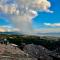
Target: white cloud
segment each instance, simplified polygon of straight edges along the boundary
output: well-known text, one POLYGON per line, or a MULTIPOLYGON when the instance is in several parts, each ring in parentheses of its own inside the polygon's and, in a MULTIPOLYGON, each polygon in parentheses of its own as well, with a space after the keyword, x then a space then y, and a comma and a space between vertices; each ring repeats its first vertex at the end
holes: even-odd
POLYGON ((12 26, 8 25, 4 25, 0 26, 0 27, 7 28, 14 28, 12 26))
POLYGON ((60 23, 44 23, 44 25, 49 26, 56 27, 60 27, 60 23))
POLYGON ((5 25, 2 25, 4 26, 0 26, 0 32, 19 32, 21 30, 17 28, 15 28, 14 27, 7 25, 9 26, 5 25))
POLYGON ((11 21, 15 24, 17 28, 21 29, 21 31, 27 33, 32 32, 32 20, 31 22, 32 18, 33 18, 37 16, 37 11, 42 11, 40 10, 47 12, 53 13, 54 12, 48 9, 51 7, 51 3, 47 0, 16 0, 16 1, 15 5, 13 2, 10 6, 9 4, 2 5, 8 1, 11 1, 9 0, 1 0, 3 1, 0 0, 0 4, 1 2, 0 6, 0 10, 7 14, 11 14, 9 15, 8 15, 11 19, 11 21), (12 15, 12 16, 11 17, 11 15, 12 15))

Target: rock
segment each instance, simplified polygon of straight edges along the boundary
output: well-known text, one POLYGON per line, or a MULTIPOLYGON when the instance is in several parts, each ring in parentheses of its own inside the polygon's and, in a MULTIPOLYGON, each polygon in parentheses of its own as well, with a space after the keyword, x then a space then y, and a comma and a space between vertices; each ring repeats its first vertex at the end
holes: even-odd
POLYGON ((39 60, 39 59, 42 60, 53 60, 53 58, 48 55, 48 51, 49 53, 48 49, 44 48, 43 46, 31 44, 29 44, 24 47, 24 52, 29 54, 31 58, 35 57, 36 58, 39 60))

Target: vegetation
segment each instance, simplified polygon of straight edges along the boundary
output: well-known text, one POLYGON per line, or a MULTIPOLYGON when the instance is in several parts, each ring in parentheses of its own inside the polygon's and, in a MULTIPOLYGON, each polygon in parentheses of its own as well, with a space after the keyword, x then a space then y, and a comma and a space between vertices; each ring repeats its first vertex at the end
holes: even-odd
POLYGON ((0 39, 8 38, 7 39, 10 43, 14 43, 20 46, 22 44, 20 43, 32 44, 32 43, 36 45, 41 45, 51 50, 55 49, 55 48, 60 46, 60 38, 58 37, 52 37, 46 36, 42 37, 38 36, 34 36, 22 35, 7 35, 1 34, 0 37, 0 39))

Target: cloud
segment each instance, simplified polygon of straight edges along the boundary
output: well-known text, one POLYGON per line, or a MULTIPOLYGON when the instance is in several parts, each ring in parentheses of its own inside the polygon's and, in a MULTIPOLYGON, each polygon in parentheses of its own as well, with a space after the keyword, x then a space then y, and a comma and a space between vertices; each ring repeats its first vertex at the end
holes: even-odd
POLYGON ((7 25, 9 26, 5 25, 2 25, 4 26, 0 26, 0 32, 19 32, 21 30, 17 28, 15 28, 14 27, 7 25))
POLYGON ((17 0, 17 1, 20 5, 21 3, 26 6, 29 6, 27 8, 34 10, 43 10, 47 12, 53 12, 51 11, 47 8, 51 7, 51 3, 47 0, 32 0, 34 1, 30 0, 17 0))
POLYGON ((60 27, 60 23, 44 23, 44 25, 54 27, 60 27))
MULTIPOLYGON (((12 19, 11 20, 16 26, 18 28, 23 32, 26 33, 31 33, 33 29, 32 28, 32 19, 38 15, 37 12, 38 11, 43 11, 51 13, 52 13, 54 12, 48 9, 51 7, 51 3, 47 0, 16 0, 16 2, 17 3, 12 3, 10 0, 0 0, 0 4, 1 2, 0 7, 0 11, 5 12, 3 13, 7 14, 7 18, 8 16, 12 19), (10 1, 11 4, 6 3, 9 2, 10 1)), ((15 1, 15 0, 14 0, 14 1, 15 1)))
POLYGON ((53 13, 53 11, 51 11, 47 8, 51 7, 51 3, 49 1, 45 0, 32 0, 34 1, 30 0, 17 0, 17 3, 13 3, 11 1, 9 0, 5 0, 5 3, 10 1, 10 3, 11 3, 13 4, 8 5, 10 4, 4 4, 3 6, 4 1, 2 0, 1 0, 0 9, 2 11, 6 13, 13 14, 13 13, 20 14, 18 13, 23 14, 21 13, 25 14, 27 12, 23 13, 25 10, 29 10, 27 11, 32 10, 33 11, 40 10, 44 10, 42 11, 53 13), (17 10, 17 8, 18 8, 18 9, 17 10))
POLYGON ((12 26, 8 25, 4 25, 0 26, 0 27, 7 28, 14 28, 12 26))

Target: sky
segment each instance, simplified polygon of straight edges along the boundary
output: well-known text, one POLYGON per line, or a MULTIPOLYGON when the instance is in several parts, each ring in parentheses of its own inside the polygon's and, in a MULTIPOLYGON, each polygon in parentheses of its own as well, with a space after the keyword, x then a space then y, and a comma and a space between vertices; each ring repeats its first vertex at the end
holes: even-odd
POLYGON ((43 27, 42 28, 46 26, 43 26, 44 23, 53 23, 51 24, 56 23, 60 23, 60 2, 59 4, 60 0, 50 0, 52 4, 51 8, 49 8, 55 12, 51 14, 52 13, 40 12, 39 11, 39 15, 32 21, 36 24, 34 25, 39 25, 35 27, 38 28, 39 28, 41 23, 42 25, 43 27))
MULTIPOLYGON (((52 13, 41 12, 37 12, 39 13, 37 17, 33 20, 33 28, 39 30, 43 29, 41 30, 48 30, 46 31, 53 30, 57 29, 56 30, 56 32, 58 32, 58 28, 60 31, 59 27, 60 29, 60 0, 48 0, 50 1, 52 6, 49 8, 55 12, 51 14, 52 13)), ((54 31, 50 31, 52 32, 54 31)))
MULTIPOLYGON (((60 32, 60 0, 47 0, 50 1, 51 5, 51 7, 49 9, 53 11, 53 13, 45 12, 46 11, 39 12, 41 11, 36 12, 39 14, 37 16, 32 19, 32 29, 36 32, 45 32, 43 33, 48 32, 60 32)), ((16 28, 15 27, 14 25, 8 17, 6 18, 4 14, 0 12, 0 26, 2 27, 6 26, 5 27, 7 26, 9 28, 14 28, 12 27, 16 28), (3 16, 3 17, 2 18, 2 16, 3 16)))

